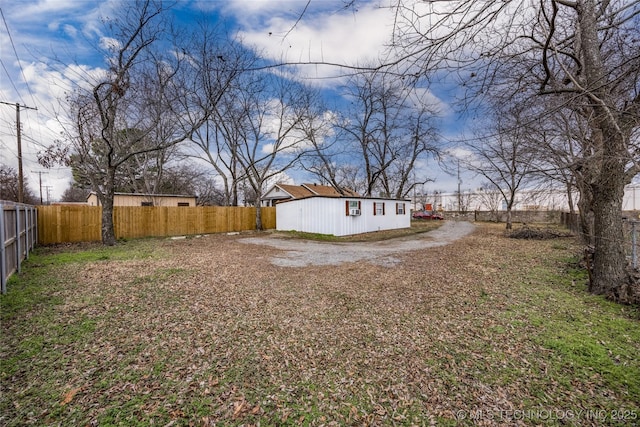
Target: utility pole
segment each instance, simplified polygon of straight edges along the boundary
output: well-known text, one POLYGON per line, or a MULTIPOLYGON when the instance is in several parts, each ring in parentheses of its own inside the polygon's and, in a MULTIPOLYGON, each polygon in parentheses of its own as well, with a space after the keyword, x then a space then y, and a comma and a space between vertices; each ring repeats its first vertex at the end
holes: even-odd
POLYGON ((46 190, 47 198, 47 205, 51 204, 50 203, 50 197, 51 189, 54 187, 50 186, 44 186, 45 190, 46 190))
POLYGON ((22 105, 22 106, 18 103, 13 104, 8 102, 4 102, 0 101, 0 104, 11 105, 15 105, 16 111, 16 126, 17 138, 18 160, 18 202, 23 204, 24 192, 24 181, 23 172, 22 157, 21 136, 20 113, 20 109, 23 108, 37 110, 37 107, 30 107, 22 105))
POLYGON ((43 204, 42 183, 42 174, 45 174, 49 172, 41 171, 31 171, 32 173, 36 173, 39 175, 39 179, 40 197, 40 202, 41 206, 43 204))
POLYGON ((461 212, 462 210, 462 206, 461 208, 462 202, 461 187, 460 168, 460 163, 458 159, 457 163, 457 167, 458 189, 458 211, 461 212))

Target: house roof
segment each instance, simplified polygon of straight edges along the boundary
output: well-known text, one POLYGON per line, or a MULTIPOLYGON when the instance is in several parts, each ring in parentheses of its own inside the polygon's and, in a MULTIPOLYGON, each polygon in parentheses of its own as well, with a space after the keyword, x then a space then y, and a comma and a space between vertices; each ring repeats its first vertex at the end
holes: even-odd
POLYGON ((293 198, 302 198, 307 197, 313 194, 308 189, 303 186, 298 185, 280 184, 275 185, 288 194, 293 198))
POLYGON ((301 185, 277 184, 273 187, 277 187, 288 194, 293 199, 298 199, 316 196, 331 197, 361 197, 358 193, 348 189, 343 189, 344 194, 340 194, 334 187, 309 183, 305 183, 301 185))
POLYGON ((340 197, 344 196, 353 197, 360 197, 359 194, 351 190, 344 188, 342 190, 344 194, 340 194, 334 187, 314 184, 304 183, 306 184, 302 184, 302 187, 306 188, 314 195, 329 197, 340 197))

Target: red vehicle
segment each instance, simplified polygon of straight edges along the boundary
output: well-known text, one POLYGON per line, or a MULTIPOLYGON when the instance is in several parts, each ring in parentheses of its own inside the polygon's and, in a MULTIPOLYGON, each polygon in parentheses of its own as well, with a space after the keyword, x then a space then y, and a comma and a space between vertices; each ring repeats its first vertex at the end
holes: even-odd
POLYGON ((412 217, 415 219, 425 219, 434 220, 442 220, 444 219, 442 214, 429 210, 423 210, 421 211, 417 211, 413 213, 412 217))

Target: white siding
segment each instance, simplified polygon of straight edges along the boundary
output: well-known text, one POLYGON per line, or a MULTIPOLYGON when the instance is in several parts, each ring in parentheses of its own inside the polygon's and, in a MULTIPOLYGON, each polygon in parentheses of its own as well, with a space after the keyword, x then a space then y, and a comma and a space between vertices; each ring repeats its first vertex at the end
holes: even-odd
POLYGON ((623 211, 631 211, 640 210, 640 184, 630 184, 625 187, 623 202, 623 211))
POLYGON ((312 233, 328 234, 339 236, 349 235, 375 231, 410 227, 410 201, 385 199, 337 198, 312 197, 310 198, 294 200, 280 203, 276 205, 276 229, 286 231, 293 230, 312 233), (360 201, 361 209, 361 215, 357 216, 346 215, 346 201, 355 200, 360 201), (374 215, 374 203, 385 203, 385 215, 374 215), (405 203, 405 214, 396 214, 396 203, 405 203))

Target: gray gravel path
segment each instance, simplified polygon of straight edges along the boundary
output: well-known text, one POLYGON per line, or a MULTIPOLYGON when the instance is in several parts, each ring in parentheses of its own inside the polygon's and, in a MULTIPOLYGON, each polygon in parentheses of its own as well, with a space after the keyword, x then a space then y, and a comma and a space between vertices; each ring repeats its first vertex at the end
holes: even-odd
POLYGON ((391 266, 397 264, 400 260, 396 255, 401 253, 446 245, 471 233, 476 228, 473 224, 466 222, 447 221, 442 227, 433 231, 408 237, 378 242, 337 243, 308 241, 295 239, 284 239, 276 237, 255 237, 240 239, 241 243, 263 245, 286 251, 275 256, 270 261, 275 265, 286 267, 302 267, 314 265, 337 265, 348 262, 365 261, 376 265, 391 266))

